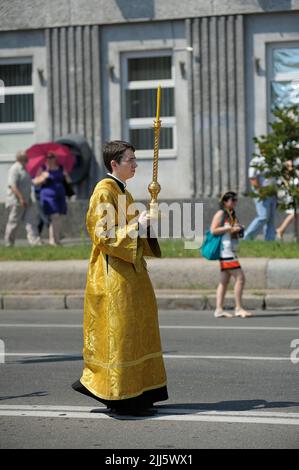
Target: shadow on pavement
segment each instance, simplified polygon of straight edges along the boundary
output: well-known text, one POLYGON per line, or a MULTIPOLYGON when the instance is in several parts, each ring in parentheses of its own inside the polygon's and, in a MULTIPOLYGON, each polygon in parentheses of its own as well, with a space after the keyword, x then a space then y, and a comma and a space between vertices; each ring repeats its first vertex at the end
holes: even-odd
POLYGON ((268 402, 265 400, 257 399, 255 400, 224 401, 216 403, 181 403, 179 404, 175 403, 167 405, 156 405, 157 414, 150 417, 121 416, 113 415, 109 410, 101 408, 96 408, 90 411, 92 413, 101 413, 106 414, 117 420, 144 420, 163 415, 190 415, 196 413, 211 411, 217 412, 222 411, 222 412, 251 411, 257 411, 269 409, 280 408, 295 407, 299 406, 299 402, 268 402))
POLYGON ((182 410, 182 414, 184 414, 184 409, 188 415, 190 412, 211 411, 236 411, 263 410, 267 409, 280 408, 295 407, 299 406, 299 402, 285 402, 281 401, 275 402, 269 402, 265 400, 258 399, 254 400, 247 400, 225 401, 220 402, 216 403, 188 403, 160 405, 159 410, 175 409, 182 410))
POLYGON ((45 356, 43 357, 39 356, 39 358, 32 358, 15 361, 10 361, 6 363, 11 364, 25 364, 44 363, 59 362, 78 361, 82 361, 84 356, 80 355, 67 355, 59 356, 61 355, 54 356, 56 355, 52 355, 50 356, 45 356))
POLYGON ((271 314, 259 314, 255 315, 255 318, 266 318, 275 317, 273 318, 280 317, 284 317, 282 318, 289 317, 299 317, 299 313, 273 313, 271 314))
POLYGON ((19 395, 13 396, 0 396, 0 401, 3 400, 13 399, 20 398, 36 397, 47 396, 48 394, 48 392, 44 391, 40 391, 38 392, 34 392, 26 394, 19 395))

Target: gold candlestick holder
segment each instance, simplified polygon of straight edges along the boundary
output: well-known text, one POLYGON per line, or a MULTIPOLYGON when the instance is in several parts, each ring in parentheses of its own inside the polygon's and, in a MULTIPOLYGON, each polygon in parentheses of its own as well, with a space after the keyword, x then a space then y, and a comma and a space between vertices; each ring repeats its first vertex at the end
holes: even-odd
POLYGON ((149 204, 149 213, 151 218, 158 218, 159 214, 157 198, 161 190, 161 187, 157 180, 158 174, 158 161, 159 145, 159 141, 161 125, 161 120, 157 118, 154 122, 154 149, 153 172, 153 178, 152 182, 148 186, 148 190, 151 196, 151 200, 149 204))

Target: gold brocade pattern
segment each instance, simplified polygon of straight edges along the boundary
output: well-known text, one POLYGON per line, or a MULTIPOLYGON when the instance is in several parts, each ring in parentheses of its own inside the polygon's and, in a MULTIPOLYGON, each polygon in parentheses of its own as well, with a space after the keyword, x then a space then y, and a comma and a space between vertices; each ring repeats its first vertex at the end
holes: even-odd
MULTIPOLYGON (((87 228, 93 243, 87 277, 84 306, 84 369, 80 381, 89 390, 98 397, 109 400, 117 400, 135 397, 148 390, 155 389, 166 385, 166 376, 162 354, 156 300, 146 267, 144 256, 160 256, 160 249, 156 240, 137 237, 138 223, 134 220, 135 214, 126 216, 126 225, 115 228, 115 233, 110 237, 107 233, 103 204, 111 204, 118 217, 118 196, 123 194, 113 179, 104 179, 97 185, 91 198, 87 218, 87 228)), ((127 206, 134 202, 130 193, 125 191, 127 206)))

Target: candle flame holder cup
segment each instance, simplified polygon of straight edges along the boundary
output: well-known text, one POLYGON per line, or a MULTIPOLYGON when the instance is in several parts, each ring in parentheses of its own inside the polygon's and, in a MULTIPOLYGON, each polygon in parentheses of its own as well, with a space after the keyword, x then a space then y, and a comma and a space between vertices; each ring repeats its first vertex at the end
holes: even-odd
POLYGON ((160 184, 156 181, 152 181, 148 186, 148 190, 151 195, 151 200, 149 204, 149 212, 150 218, 156 219, 160 217, 161 215, 158 206, 157 198, 161 188, 160 184))

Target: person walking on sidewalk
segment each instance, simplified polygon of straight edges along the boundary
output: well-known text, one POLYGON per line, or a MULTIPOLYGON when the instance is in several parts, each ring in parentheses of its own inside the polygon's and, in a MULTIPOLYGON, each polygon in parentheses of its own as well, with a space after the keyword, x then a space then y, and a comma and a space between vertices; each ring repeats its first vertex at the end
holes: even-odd
POLYGON ((49 219, 50 223, 49 230, 49 244, 53 246, 61 245, 60 239, 61 237, 61 223, 62 215, 67 214, 66 192, 65 190, 64 179, 69 177, 58 164, 55 152, 51 151, 47 153, 46 161, 46 165, 39 169, 36 176, 33 180, 33 183, 40 188, 39 195, 40 200, 39 202, 43 212, 49 219))
POLYGON ((31 196, 32 186, 31 178, 25 167, 28 161, 28 157, 24 151, 19 151, 16 156, 16 161, 9 170, 8 175, 8 187, 5 205, 8 212, 8 218, 6 226, 4 240, 7 247, 15 245, 16 233, 21 221, 25 222, 25 227, 27 234, 27 240, 31 246, 41 245, 41 240, 38 234, 36 217, 31 196))
POLYGON ((220 254, 220 282, 217 289, 216 298, 216 309, 213 315, 217 318, 222 317, 230 318, 234 316, 223 309, 225 295, 231 276, 235 279, 234 291, 235 297, 235 316, 244 318, 253 316, 242 307, 242 295, 245 282, 245 276, 238 259, 236 252, 239 238, 244 229, 239 223, 238 219, 235 212, 235 208, 237 203, 237 194, 232 191, 228 191, 220 198, 220 209, 215 214, 212 220, 210 230, 213 235, 222 235, 222 240, 220 254))
POLYGON ((167 400, 166 374, 163 360, 155 294, 146 267, 144 256, 160 257, 161 254, 157 239, 151 236, 150 229, 151 220, 145 211, 136 216, 132 206, 134 201, 131 195, 126 189, 126 181, 134 176, 137 165, 133 145, 123 141, 113 141, 105 144, 103 151, 104 163, 109 172, 106 178, 98 183, 91 197, 87 217, 87 228, 93 243, 88 270, 84 306, 84 369, 81 379, 71 386, 77 391, 94 398, 103 403, 115 413, 136 416, 148 416, 156 412, 151 408, 155 402, 167 400))
MULTIPOLYGON (((244 240, 253 240, 258 234, 263 227, 265 241, 271 241, 275 240, 276 233, 275 228, 275 218, 277 203, 277 198, 275 194, 262 200, 255 198, 256 216, 247 228, 244 235, 244 240)), ((262 171, 255 167, 258 165, 265 165, 265 158, 262 156, 255 156, 251 161, 249 167, 249 179, 253 190, 257 190, 262 187, 270 186, 275 184, 275 179, 271 177, 267 177, 267 170, 262 171)))

